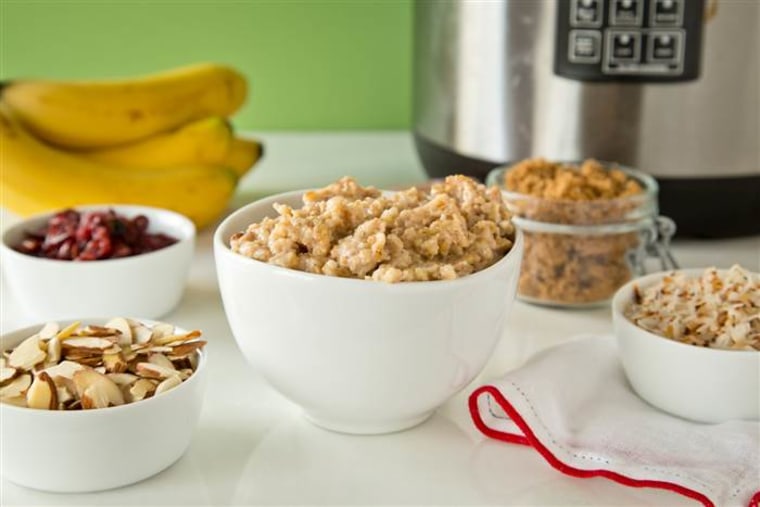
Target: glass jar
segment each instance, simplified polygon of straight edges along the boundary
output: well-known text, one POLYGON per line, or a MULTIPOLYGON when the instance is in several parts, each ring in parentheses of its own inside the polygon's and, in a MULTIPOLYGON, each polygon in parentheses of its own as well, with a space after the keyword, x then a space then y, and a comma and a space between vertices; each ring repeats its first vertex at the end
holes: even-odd
MULTIPOLYGON (((677 265, 670 252, 669 241, 675 231, 675 225, 669 218, 658 216, 657 183, 651 176, 629 168, 614 166, 641 185, 643 192, 620 198, 582 201, 544 198, 505 190, 505 179, 509 167, 495 169, 488 175, 486 184, 501 187, 506 203, 513 215, 513 223, 523 231, 524 251, 517 296, 524 301, 554 306, 582 307, 606 304, 620 287, 633 277, 645 274, 645 259, 653 256, 659 258, 663 270, 676 269, 677 265)), ((612 164, 604 164, 607 169, 612 164)))

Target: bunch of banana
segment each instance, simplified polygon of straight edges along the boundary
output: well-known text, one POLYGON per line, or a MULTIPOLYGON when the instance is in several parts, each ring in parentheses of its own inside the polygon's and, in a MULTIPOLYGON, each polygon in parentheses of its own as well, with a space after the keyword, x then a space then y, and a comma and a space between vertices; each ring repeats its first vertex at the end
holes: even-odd
POLYGON ((240 177, 250 169, 263 153, 258 142, 236 137, 226 118, 237 110, 245 100, 247 84, 244 77, 230 68, 213 64, 200 64, 150 76, 130 80, 81 82, 15 81, 3 84, 0 93, 0 196, 2 206, 22 215, 82 204, 121 203, 141 204, 171 209, 187 215, 200 227, 210 224, 224 211, 240 177))

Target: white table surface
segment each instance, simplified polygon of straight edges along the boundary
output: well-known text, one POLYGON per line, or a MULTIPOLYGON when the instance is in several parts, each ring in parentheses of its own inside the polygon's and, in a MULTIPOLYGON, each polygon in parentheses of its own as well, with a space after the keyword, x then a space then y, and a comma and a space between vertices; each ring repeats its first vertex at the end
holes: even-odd
MULTIPOLYGON (((485 439, 472 425, 465 401, 474 386, 519 365, 537 351, 565 341, 573 334, 611 332, 611 321, 607 310, 571 311, 544 308, 516 302, 502 339, 487 367, 474 383, 443 406, 429 421, 411 430, 395 434, 365 437, 337 434, 313 426, 301 417, 299 409, 275 392, 242 360, 222 311, 211 249, 211 230, 205 230, 198 238, 197 252, 181 305, 163 320, 188 328, 200 328, 209 342, 210 378, 202 416, 189 450, 181 460, 159 475, 131 486, 101 493, 56 495, 32 491, 1 480, 0 505, 486 505, 696 505, 691 501, 663 491, 627 488, 604 479, 574 479, 556 472, 532 449, 485 439)), ((344 175, 355 175, 362 183, 385 187, 413 184, 425 179, 409 135, 401 132, 261 134, 266 146, 266 158, 244 179, 232 205, 239 206, 265 194, 326 184, 344 175)), ((729 240, 675 242, 675 252, 683 267, 726 266, 736 263, 760 272, 760 237, 729 240)), ((3 285, 0 312, 0 331, 5 332, 35 320, 19 315, 3 285)), ((15 218, 4 212, 1 218, 6 226, 15 218)))

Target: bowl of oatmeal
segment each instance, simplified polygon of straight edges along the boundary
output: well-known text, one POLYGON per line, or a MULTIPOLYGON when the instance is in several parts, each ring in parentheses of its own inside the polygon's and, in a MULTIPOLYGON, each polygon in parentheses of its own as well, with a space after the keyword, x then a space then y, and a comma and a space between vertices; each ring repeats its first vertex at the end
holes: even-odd
POLYGON ((249 204, 229 216, 217 229, 214 239, 215 259, 225 311, 236 341, 249 362, 281 393, 302 407, 309 420, 329 429, 354 433, 381 433, 405 429, 426 420, 436 408, 469 383, 481 371, 501 335, 508 310, 514 297, 522 250, 521 234, 517 234, 497 188, 488 189, 468 178, 454 176, 428 189, 388 192, 362 187, 348 177, 323 189, 282 194, 249 204))
POLYGON ((657 183, 653 178, 636 170, 590 159, 580 162, 557 162, 535 157, 507 167, 496 169, 489 174, 488 183, 501 187, 509 209, 515 216, 515 223, 525 234, 525 252, 517 294, 522 300, 543 305, 567 307, 583 307, 607 304, 618 288, 638 274, 643 265, 642 257, 657 235, 657 183))
POLYGON ((675 415, 700 422, 716 423, 734 419, 760 419, 760 290, 760 274, 750 272, 737 265, 727 269, 690 269, 657 273, 633 280, 619 290, 613 300, 613 323, 625 374, 638 395, 656 407, 675 415))

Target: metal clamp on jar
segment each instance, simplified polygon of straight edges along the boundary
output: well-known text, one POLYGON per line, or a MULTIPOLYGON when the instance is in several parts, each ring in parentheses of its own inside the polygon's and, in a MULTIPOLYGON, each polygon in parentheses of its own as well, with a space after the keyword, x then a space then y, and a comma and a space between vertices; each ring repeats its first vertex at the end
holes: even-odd
POLYGON ((674 269, 678 266, 670 251, 670 240, 675 232, 675 223, 667 217, 658 216, 657 194, 658 186, 653 178, 639 171, 617 166, 627 177, 637 181, 643 190, 639 193, 618 198, 580 201, 539 197, 506 190, 505 181, 509 168, 497 168, 488 175, 487 184, 502 187, 507 206, 514 215, 513 221, 524 233, 525 248, 517 295, 524 301, 554 306, 582 307, 606 304, 618 288, 634 277, 645 273, 647 258, 657 258, 663 270, 674 269))

